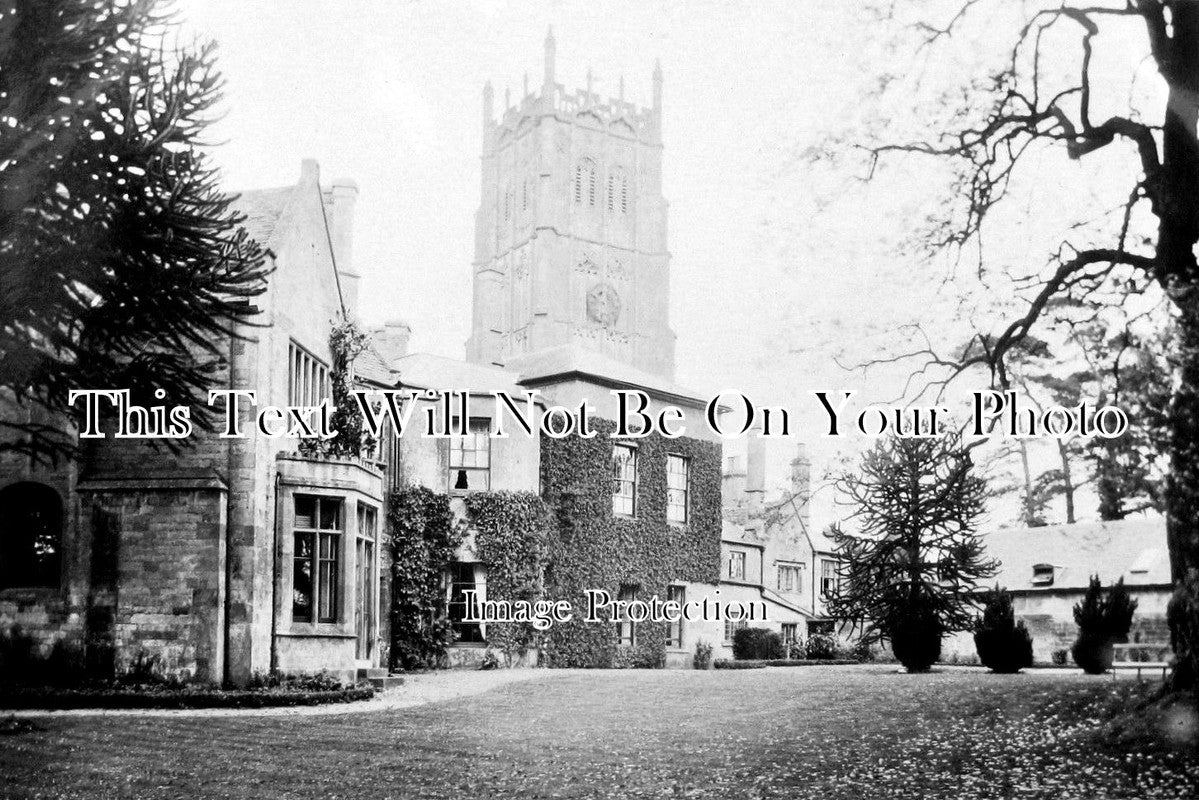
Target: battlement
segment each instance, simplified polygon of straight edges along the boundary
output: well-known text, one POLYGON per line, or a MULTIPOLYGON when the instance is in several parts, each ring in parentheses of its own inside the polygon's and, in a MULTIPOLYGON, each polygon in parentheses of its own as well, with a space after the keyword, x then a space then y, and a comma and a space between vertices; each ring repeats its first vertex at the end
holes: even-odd
POLYGON ((593 80, 589 70, 586 88, 570 90, 555 80, 556 68, 555 63, 556 45, 551 28, 547 34, 545 45, 545 72, 542 84, 538 90, 530 91, 526 74, 524 90, 519 100, 513 105, 510 92, 505 91, 504 106, 497 121, 494 111, 494 92, 490 81, 484 87, 483 118, 485 133, 497 136, 516 131, 526 119, 552 115, 565 120, 576 120, 592 126, 627 129, 622 133, 644 139, 656 139, 660 133, 662 74, 660 65, 656 65, 653 75, 653 106, 640 106, 624 98, 624 78, 620 79, 618 97, 605 97, 593 90, 593 80))

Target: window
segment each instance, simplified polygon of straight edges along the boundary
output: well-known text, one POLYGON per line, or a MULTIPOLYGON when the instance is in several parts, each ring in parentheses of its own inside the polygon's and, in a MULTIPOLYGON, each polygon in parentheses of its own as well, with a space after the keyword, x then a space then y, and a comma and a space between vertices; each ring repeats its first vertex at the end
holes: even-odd
POLYGON ((312 622, 315 616, 316 622, 337 622, 339 618, 341 545, 341 535, 343 528, 342 500, 336 498, 303 496, 295 496, 294 501, 295 517, 293 537, 293 596, 292 617, 295 622, 312 622))
POLYGON ((466 591, 479 589, 479 585, 476 576, 476 564, 467 562, 454 562, 450 564, 448 607, 448 616, 457 641, 465 643, 484 643, 481 624, 476 622, 465 622, 466 617, 477 617, 477 607, 474 609, 476 613, 469 613, 466 591))
POLYGON ((810 620, 808 623, 808 633, 809 637, 814 635, 835 636, 834 620, 810 620))
POLYGON ((745 569, 746 555, 744 551, 730 551, 728 561, 727 577, 732 580, 745 580, 745 569))
POLYGON ((748 622, 745 620, 735 620, 726 619, 724 625, 724 639, 725 643, 731 644, 734 639, 736 631, 748 627, 748 622))
MULTIPOLYGON (((673 648, 682 648, 683 620, 681 614, 677 622, 667 622, 667 637, 666 646, 673 648)), ((673 585, 667 587, 667 601, 677 602, 681 608, 686 601, 685 587, 673 585)))
POLYGON ((837 564, 835 561, 828 559, 822 559, 821 566, 820 593, 822 597, 827 597, 835 593, 838 585, 837 564))
POLYGON ((798 593, 803 591, 802 572, 803 568, 802 565, 789 564, 780 564, 778 567, 778 590, 782 592, 787 592, 798 593))
MULTIPOLYGON (((489 490, 490 484, 490 433, 491 427, 489 418, 470 418, 468 432, 464 435, 455 435, 449 439, 449 490, 454 493, 489 490)), ((454 420, 453 429, 458 431, 459 425, 458 420, 454 420)))
POLYGON ((667 518, 669 522, 684 524, 688 523, 689 473, 689 459, 678 455, 670 454, 667 458, 667 518))
POLYGON ((295 407, 308 407, 317 406, 325 399, 331 397, 331 386, 328 366, 292 340, 289 352, 289 380, 288 405, 295 407))
POLYGON ((47 485, 33 482, 21 482, 8 486, 0 494, 0 588, 19 587, 58 587, 61 583, 61 562, 62 504, 56 491, 47 485))
MULTIPOLYGON (((634 646, 636 642, 636 623, 627 618, 617 621, 617 633, 619 645, 634 646)), ((638 587, 634 585, 622 584, 618 596, 619 601, 631 602, 636 599, 638 587)))
POLYGON ((617 444, 613 450, 613 475, 614 479, 613 498, 613 513, 628 516, 636 516, 636 499, 638 478, 637 469, 637 449, 631 445, 617 444))
POLYGON ((574 200, 577 205, 581 205, 585 203, 590 206, 594 206, 596 199, 597 178, 595 162, 585 157, 577 163, 576 167, 574 187, 574 200))
POLYGON ((614 167, 609 172, 607 186, 607 211, 611 213, 617 211, 621 214, 626 214, 628 209, 628 178, 622 167, 614 167))
POLYGON ((798 641, 798 623, 782 623, 780 633, 782 642, 786 648, 794 644, 798 641))
POLYGON ((1054 566, 1049 564, 1038 564, 1033 566, 1033 573, 1032 584, 1039 586, 1051 586, 1054 582, 1054 566))

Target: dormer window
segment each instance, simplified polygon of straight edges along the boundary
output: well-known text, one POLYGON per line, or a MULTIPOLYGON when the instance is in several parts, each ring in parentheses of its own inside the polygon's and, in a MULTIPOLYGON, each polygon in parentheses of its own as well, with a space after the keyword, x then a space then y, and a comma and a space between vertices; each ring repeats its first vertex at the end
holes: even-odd
POLYGON ((1055 566, 1048 564, 1038 564, 1033 566, 1032 584, 1036 586, 1051 586, 1054 581, 1055 566))

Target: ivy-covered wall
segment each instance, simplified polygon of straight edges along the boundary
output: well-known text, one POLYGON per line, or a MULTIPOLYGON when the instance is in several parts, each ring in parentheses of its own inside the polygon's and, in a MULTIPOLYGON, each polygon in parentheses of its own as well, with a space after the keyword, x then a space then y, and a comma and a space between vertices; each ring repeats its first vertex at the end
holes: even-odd
POLYGON ((721 449, 719 444, 686 437, 668 440, 656 435, 634 440, 613 440, 609 435, 616 427, 612 421, 597 419, 592 424, 598 435, 592 438, 541 439, 541 495, 554 511, 554 526, 547 546, 546 597, 571 600, 576 612, 572 622, 556 625, 549 631, 545 651, 549 666, 572 667, 661 666, 665 659, 665 623, 638 623, 636 647, 619 647, 615 624, 591 624, 581 621, 586 611, 584 589, 604 589, 616 598, 622 584, 637 585, 640 599, 656 594, 664 600, 671 581, 717 583, 719 572, 721 524, 721 449), (612 449, 615 442, 628 441, 638 446, 638 478, 635 519, 616 516, 612 509, 612 449), (689 521, 686 526, 671 525, 666 519, 667 455, 674 453, 690 459, 689 521))
MULTIPOLYGON (((549 508, 535 492, 498 491, 473 493, 465 497, 466 513, 473 531, 476 555, 486 568, 486 593, 489 598, 534 603, 544 597, 544 580, 546 549, 551 530, 549 508)), ((487 646, 501 652, 510 667, 526 649, 537 649, 542 637, 529 622, 487 623, 486 628, 487 646)))

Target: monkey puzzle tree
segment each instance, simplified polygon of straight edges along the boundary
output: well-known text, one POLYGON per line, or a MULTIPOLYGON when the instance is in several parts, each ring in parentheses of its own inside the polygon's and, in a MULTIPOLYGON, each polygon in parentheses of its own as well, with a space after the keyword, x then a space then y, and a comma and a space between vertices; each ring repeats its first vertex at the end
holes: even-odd
POLYGON ((897 658, 912 672, 927 670, 938 658, 943 635, 973 628, 975 617, 974 591, 978 583, 994 574, 996 565, 985 557, 975 529, 984 508, 986 493, 984 481, 972 472, 972 460, 956 434, 927 438, 893 438, 882 440, 864 456, 859 471, 844 473, 837 485, 853 506, 860 533, 851 535, 835 528, 832 535, 842 559, 838 584, 829 601, 829 613, 861 632, 863 642, 889 641, 897 658))
MULTIPOLYGON (((983 367, 997 384, 1007 387, 1007 359, 1034 329, 1051 323, 1053 303, 1063 298, 1087 298, 1096 307, 1117 307, 1153 291, 1164 297, 1177 330, 1172 352, 1178 370, 1168 413, 1170 467, 1164 501, 1175 593, 1170 618, 1177 661, 1172 680, 1176 689, 1193 688, 1199 678, 1199 621, 1189 619, 1199 607, 1199 268, 1196 256, 1199 225, 1199 3, 1194 0, 1048 0, 1019 4, 974 0, 940 3, 887 3, 883 13, 916 37, 917 65, 935 50, 988 43, 1006 35, 1002 64, 994 72, 938 97, 948 109, 934 136, 871 143, 865 149, 874 162, 906 154, 939 159, 951 166, 954 203, 939 212, 920 239, 925 251, 973 253, 984 285, 1012 268, 985 260, 984 238, 1003 230, 1010 199, 1028 197, 1015 189, 1029 185, 1074 195, 1056 208, 1061 222, 1043 268, 1020 279, 1013 292, 1021 301, 995 329, 981 333, 962 356, 940 357, 929 349, 920 354, 946 368, 949 379, 983 367), (1085 166, 1106 157, 1103 171, 1076 170, 1058 187, 1045 179, 1045 163, 1058 153, 1085 166), (1109 189, 1122 181, 1119 206, 1093 218, 1084 210, 1095 192, 1109 189), (1155 70, 1150 87, 1136 66, 1145 62, 1155 70), (986 18, 988 12, 1003 20, 1002 26, 986 18)), ((904 83, 892 76, 883 92, 892 92, 904 83)))
POLYGON ((214 48, 172 49, 165 43, 173 28, 149 0, 20 0, 0 14, 0 388, 20 406, 41 408, 44 413, 8 412, 0 419, 0 447, 41 457, 72 452, 72 441, 55 421, 67 408, 68 391, 77 388, 127 388, 136 399, 154 402, 155 390, 164 390, 161 402, 194 405, 193 418, 202 425, 209 421, 205 393, 220 343, 255 312, 248 300, 265 288, 264 251, 248 239, 200 141, 220 97, 221 82, 214 65, 214 48))

